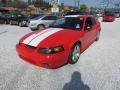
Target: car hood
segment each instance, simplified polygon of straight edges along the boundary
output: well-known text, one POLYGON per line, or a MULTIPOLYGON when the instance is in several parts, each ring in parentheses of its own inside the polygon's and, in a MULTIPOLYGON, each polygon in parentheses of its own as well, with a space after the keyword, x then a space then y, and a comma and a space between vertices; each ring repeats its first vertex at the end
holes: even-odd
POLYGON ((22 38, 21 44, 22 43, 32 46, 37 47, 49 47, 47 46, 51 47, 58 46, 62 44, 67 43, 71 40, 74 39, 76 39, 78 35, 76 34, 80 34, 80 31, 71 30, 71 29, 56 28, 49 28, 47 29, 46 29, 42 31, 38 31, 26 36, 23 40, 22 38))
POLYGON ((37 23, 39 21, 37 20, 30 20, 30 23, 37 23))

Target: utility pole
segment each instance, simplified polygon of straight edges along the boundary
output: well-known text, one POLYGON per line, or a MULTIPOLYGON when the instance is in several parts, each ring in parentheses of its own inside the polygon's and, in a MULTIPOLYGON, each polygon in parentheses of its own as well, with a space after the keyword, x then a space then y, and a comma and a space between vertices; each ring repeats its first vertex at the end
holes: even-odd
POLYGON ((31 5, 31 0, 28 0, 28 5, 31 5))
POLYGON ((75 9, 76 7, 76 2, 77 4, 76 0, 75 1, 75 9))
POLYGON ((80 4, 80 0, 75 0, 75 9, 79 9, 80 4))
POLYGON ((78 0, 78 10, 80 7, 80 0, 78 0))

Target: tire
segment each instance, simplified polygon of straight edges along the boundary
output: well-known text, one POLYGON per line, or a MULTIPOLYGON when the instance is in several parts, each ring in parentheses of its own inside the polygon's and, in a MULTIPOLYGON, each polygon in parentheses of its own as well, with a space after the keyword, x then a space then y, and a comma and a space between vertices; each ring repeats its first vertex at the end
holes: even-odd
POLYGON ((68 63, 73 64, 75 64, 79 59, 81 53, 80 49, 80 45, 81 44, 77 43, 72 47, 68 60, 69 58, 68 63))
POLYGON ((38 29, 31 29, 31 31, 36 31, 38 29))
POLYGON ((26 26, 27 27, 29 27, 29 23, 27 21, 26 26))
POLYGON ((22 27, 22 23, 20 22, 17 24, 21 27, 22 27))
POLYGON ((7 24, 7 21, 4 21, 4 24, 7 24))
POLYGON ((99 30, 96 36, 96 41, 99 41, 100 33, 100 32, 99 30))
POLYGON ((9 24, 12 25, 13 25, 12 21, 10 21, 9 24))
POLYGON ((38 25, 37 29, 40 30, 46 29, 45 28, 45 26, 41 24, 39 25, 38 25))

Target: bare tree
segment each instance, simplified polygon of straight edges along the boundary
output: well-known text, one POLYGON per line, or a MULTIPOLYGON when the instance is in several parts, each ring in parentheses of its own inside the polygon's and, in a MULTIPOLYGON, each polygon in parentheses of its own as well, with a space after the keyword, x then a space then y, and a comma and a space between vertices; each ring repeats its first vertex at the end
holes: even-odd
POLYGON ((116 7, 120 7, 120 0, 103 0, 103 2, 106 8, 107 7, 110 5, 110 4, 116 7))
POLYGON ((120 8, 120 0, 112 0, 112 2, 111 2, 116 8, 120 8))

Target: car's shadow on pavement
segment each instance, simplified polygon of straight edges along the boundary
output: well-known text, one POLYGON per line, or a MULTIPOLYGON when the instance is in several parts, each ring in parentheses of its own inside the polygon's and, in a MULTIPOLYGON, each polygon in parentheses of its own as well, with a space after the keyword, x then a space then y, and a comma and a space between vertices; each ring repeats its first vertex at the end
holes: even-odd
POLYGON ((65 84, 63 88, 63 90, 90 90, 90 87, 88 85, 84 84, 84 83, 81 79, 81 74, 80 73, 76 71, 76 72, 73 73, 71 79, 71 81, 65 84))

